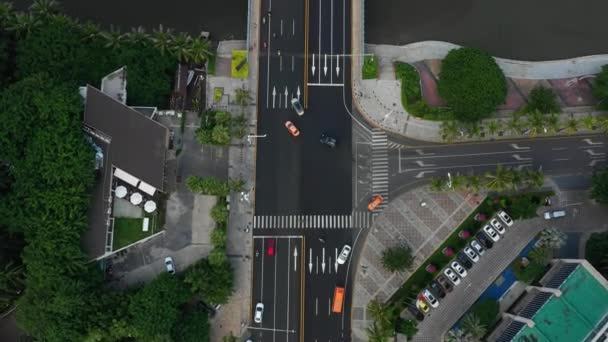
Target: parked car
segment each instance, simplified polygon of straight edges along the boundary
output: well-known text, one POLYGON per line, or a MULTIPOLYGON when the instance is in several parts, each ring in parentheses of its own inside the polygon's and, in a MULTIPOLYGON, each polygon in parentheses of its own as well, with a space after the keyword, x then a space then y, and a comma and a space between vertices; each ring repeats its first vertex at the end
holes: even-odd
POLYGON ((304 109, 299 100, 297 99, 299 98, 293 98, 291 101, 292 108, 293 108, 296 113, 300 116, 302 116, 304 113, 304 109))
POLYGON ((369 211, 371 211, 375 210, 378 205, 380 205, 383 200, 383 197, 379 195, 376 195, 370 202, 367 207, 369 211))
POLYGON ((264 308, 264 304, 260 302, 256 303, 254 318, 255 323, 261 323, 262 321, 263 314, 264 308))
POLYGON ((411 304, 407 306, 407 310, 411 313, 414 318, 419 321, 423 321, 425 316, 424 315, 419 308, 412 304, 411 304))
POLYGON ((296 126, 290 121, 286 121, 285 124, 285 126, 291 134, 295 137, 299 136, 300 134, 300 132, 296 126))
POLYGON ((336 139, 325 134, 322 134, 320 137, 320 143, 327 146, 331 148, 334 148, 336 145, 336 139))
POLYGON ((505 229, 503 226, 497 219, 493 218, 490 222, 493 228, 499 233, 503 235, 506 233, 505 229))
POLYGON ((485 252, 484 246, 483 248, 480 243, 477 239, 473 239, 470 243, 471 248, 480 256, 482 256, 485 252))
POLYGON ((427 303, 431 305, 431 307, 436 308, 439 306, 439 301, 428 289, 424 289, 421 294, 422 294, 427 303))
POLYGON ((495 242, 499 241, 500 239, 500 237, 498 233, 489 225, 485 225, 483 228, 483 230, 489 238, 495 242))
POLYGON ((547 220, 554 218, 558 218, 565 217, 566 215, 566 211, 564 210, 558 210, 556 211, 548 211, 544 213, 544 218, 547 220))
POLYGON ((468 247, 465 247, 463 251, 469 259, 476 263, 477 262, 479 261, 479 257, 478 255, 471 247, 467 246, 468 247))
POLYGON ((173 260, 172 257, 169 256, 165 258, 164 265, 165 263, 166 271, 170 274, 174 275, 176 271, 175 269, 175 265, 173 260))
POLYGON ((508 227, 512 226, 513 222, 513 221, 509 215, 503 210, 502 210, 498 212, 498 216, 508 227))
POLYGON ((456 256, 456 260, 467 270, 472 268, 473 267, 473 263, 471 261, 464 252, 459 252, 456 256))
POLYGON ((417 308, 422 312, 425 314, 429 312, 430 310, 429 306, 428 305, 424 300, 418 299, 417 298, 416 304, 417 308))
POLYGON ((444 298, 446 294, 440 283, 436 280, 433 280, 430 284, 429 289, 430 291, 440 298, 444 298))
POLYGON ((346 262, 351 251, 351 247, 348 245, 344 245, 338 257, 337 262, 339 264, 343 264, 346 262))
POLYGON ((456 261, 452 261, 450 265, 451 268, 462 278, 466 277, 467 275, 467 273, 465 269, 456 261))
POLYGON ((492 240, 487 237, 484 233, 480 231, 475 236, 476 238, 485 248, 490 249, 493 247, 493 243, 492 240))
POLYGON ((443 272, 444 275, 456 286, 460 284, 460 279, 456 274, 451 268, 446 268, 443 272))
POLYGON ((267 255, 270 256, 274 256, 275 254, 275 241, 274 239, 270 239, 268 240, 267 249, 267 255))
POLYGON ((447 278, 442 275, 440 275, 434 280, 439 284, 440 284, 443 289, 447 292, 449 293, 450 292, 454 289, 453 288, 451 284, 447 279, 447 278))

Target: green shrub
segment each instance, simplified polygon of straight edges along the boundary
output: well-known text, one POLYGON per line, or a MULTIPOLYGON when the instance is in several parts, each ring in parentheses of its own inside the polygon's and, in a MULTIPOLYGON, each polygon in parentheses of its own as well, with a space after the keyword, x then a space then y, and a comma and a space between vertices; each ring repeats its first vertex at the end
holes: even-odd
POLYGON ((599 100, 598 105, 598 109, 603 110, 608 110, 608 65, 603 65, 600 73, 596 76, 594 84, 592 89, 594 97, 599 100))
POLYGON ((603 169, 595 172, 592 177, 592 184, 590 197, 594 199, 600 203, 608 203, 608 167, 603 169))
POLYGON ((475 316, 479 318, 481 325, 485 326, 488 330, 495 324, 498 319, 499 309, 499 304, 497 301, 490 299, 485 299, 477 302, 472 306, 471 311, 475 316))
POLYGON ((388 270, 392 272, 403 271, 410 267, 413 261, 413 256, 412 256, 410 248, 404 245, 389 248, 383 251, 382 256, 382 263, 384 267, 388 270))
POLYGON ((601 233, 592 233, 589 239, 587 240, 585 250, 585 257, 604 277, 608 276, 608 232, 603 232, 601 233))
POLYGON ((528 100, 528 102, 525 107, 525 112, 530 113, 537 111, 543 114, 556 113, 560 111, 560 107, 557 102, 555 92, 554 94, 553 90, 542 86, 536 86, 530 93, 528 100))
POLYGON ((217 227, 212 231, 211 236, 211 242, 214 247, 219 248, 225 248, 226 244, 226 230, 218 227, 217 227))
POLYGON ((227 260, 225 247, 219 247, 215 246, 211 251, 208 257, 209 263, 214 266, 217 266, 222 264, 226 262, 227 260))
POLYGON ((211 212, 211 216, 214 221, 219 224, 226 223, 228 219, 229 212, 226 205, 225 201, 218 201, 218 203, 212 208, 211 212))
POLYGON ((472 48, 460 48, 451 50, 443 61, 438 86, 438 90, 440 95, 454 112, 457 120, 470 122, 474 122, 486 117, 493 113, 497 106, 505 102, 507 93, 507 84, 502 71, 490 55, 480 50, 472 48))
POLYGON ((362 75, 363 79, 373 79, 377 77, 377 63, 378 65, 377 58, 374 57, 376 56, 365 56, 363 65, 362 70, 362 75))
POLYGON ((418 330, 416 321, 412 320, 408 320, 398 319, 396 327, 396 331, 399 333, 405 334, 408 338, 409 339, 413 337, 417 332, 418 330))
POLYGON ((523 282, 527 284, 531 284, 541 278, 545 274, 546 270, 546 265, 534 262, 529 262, 525 267, 521 259, 521 258, 512 263, 512 268, 515 276, 518 280, 523 282))
POLYGON ((191 176, 187 178, 186 183, 187 187, 193 192, 201 193, 205 195, 220 196, 226 196, 230 193, 230 189, 228 183, 213 177, 205 177, 191 176))

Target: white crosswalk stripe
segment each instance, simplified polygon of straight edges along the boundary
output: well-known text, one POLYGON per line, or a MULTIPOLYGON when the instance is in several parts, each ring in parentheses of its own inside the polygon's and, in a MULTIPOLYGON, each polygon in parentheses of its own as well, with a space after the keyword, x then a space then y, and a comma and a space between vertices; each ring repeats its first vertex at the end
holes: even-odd
POLYGON ((387 147, 390 149, 394 149, 407 148, 407 146, 406 145, 394 142, 388 142, 387 147))
POLYGON ((386 133, 383 131, 378 129, 374 129, 372 135, 372 192, 374 196, 379 195, 383 197, 383 201, 376 210, 382 210, 388 204, 389 186, 388 182, 389 178, 388 145, 388 139, 386 133))
POLYGON ((267 216, 269 215, 254 216, 253 229, 267 229, 280 228, 289 229, 293 228, 298 229, 337 229, 360 228, 369 228, 372 224, 375 214, 368 212, 353 212, 353 215, 287 215, 267 216))

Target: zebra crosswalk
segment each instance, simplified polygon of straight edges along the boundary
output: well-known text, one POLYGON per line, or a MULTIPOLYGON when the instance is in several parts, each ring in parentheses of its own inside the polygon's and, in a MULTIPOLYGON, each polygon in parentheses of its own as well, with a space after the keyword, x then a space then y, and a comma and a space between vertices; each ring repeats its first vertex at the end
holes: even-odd
POLYGON ((387 145, 388 148, 391 149, 399 149, 406 148, 409 146, 402 144, 398 143, 390 141, 389 141, 387 145))
POLYGON ((384 200, 378 209, 382 209, 388 204, 389 186, 389 172, 388 149, 388 139, 386 133, 379 129, 374 129, 372 133, 372 192, 374 196, 378 195, 382 196, 384 200))
POLYGON ((253 229, 271 229, 275 228, 284 229, 335 229, 358 228, 366 228, 370 227, 373 221, 373 214, 368 212, 354 212, 350 215, 266 215, 254 216, 253 229))

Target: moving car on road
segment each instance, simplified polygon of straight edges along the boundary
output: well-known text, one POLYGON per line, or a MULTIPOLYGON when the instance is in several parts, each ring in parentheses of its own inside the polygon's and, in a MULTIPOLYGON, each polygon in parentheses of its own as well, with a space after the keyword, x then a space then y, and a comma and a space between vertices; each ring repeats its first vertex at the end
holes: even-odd
POLYGON ((497 219, 493 218, 490 222, 492 226, 496 231, 502 235, 506 234, 505 233, 505 229, 502 225, 497 219))
POLYGON ((166 271, 170 274, 175 274, 175 265, 173 260, 172 257, 168 256, 169 257, 166 257, 164 262, 166 269, 166 271))
POLYGON ((512 226, 513 222, 513 221, 509 215, 503 210, 501 210, 500 212, 499 210, 498 216, 508 227, 512 226))
POLYGON ((368 205, 368 210, 371 211, 375 210, 377 206, 381 204, 383 200, 383 197, 379 195, 376 195, 368 205))
POLYGON ((261 323, 262 321, 263 314, 264 308, 264 304, 260 302, 259 301, 256 305, 255 311, 254 320, 256 323, 261 323))
POLYGON ((462 278, 466 277, 467 276, 467 272, 466 271, 457 261, 453 261, 450 265, 451 268, 462 278))
POLYGON ((335 289, 333 303, 332 308, 332 312, 337 313, 341 313, 342 311, 344 297, 344 293, 345 289, 342 287, 336 287, 335 289))
POLYGON ((304 109, 299 100, 297 99, 299 98, 293 98, 291 101, 292 108, 293 108, 298 115, 302 116, 304 113, 304 109))
POLYGON ((487 235, 487 236, 495 242, 499 241, 500 239, 500 237, 498 233, 489 225, 485 225, 483 228, 483 230, 487 235))
POLYGON ((336 145, 336 139, 329 136, 324 133, 320 136, 320 143, 327 146, 331 148, 334 148, 336 145))
POLYGON ((556 211, 548 211, 544 213, 544 218, 547 220, 554 218, 558 218, 565 217, 566 215, 566 211, 564 210, 558 210, 556 211))
POLYGON ((290 121, 286 121, 285 124, 285 126, 291 134, 295 137, 299 136, 300 134, 300 132, 296 126, 290 121))
POLYGON ((424 289, 421 294, 426 302, 432 306, 430 307, 436 308, 439 306, 439 302, 435 297, 428 289, 424 289))
POLYGON ((460 278, 456 275, 452 269, 448 268, 446 268, 443 272, 446 277, 456 286, 460 284, 460 278))
POLYGON ((346 262, 351 251, 351 247, 348 245, 344 245, 338 257, 337 262, 337 263, 341 265, 345 263, 346 262))
POLYGON ((268 240, 267 251, 267 255, 270 256, 274 256, 275 252, 275 241, 274 239, 270 239, 268 240))

